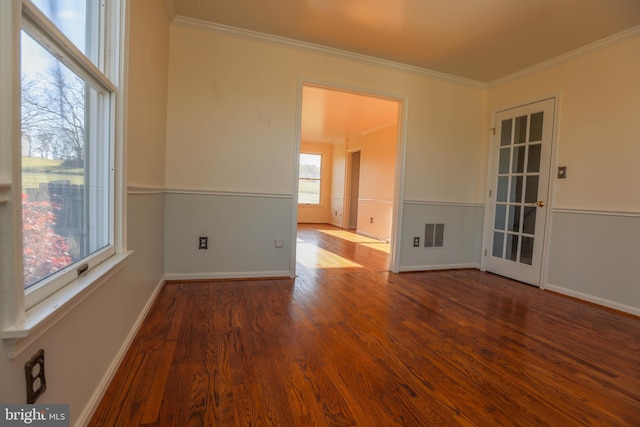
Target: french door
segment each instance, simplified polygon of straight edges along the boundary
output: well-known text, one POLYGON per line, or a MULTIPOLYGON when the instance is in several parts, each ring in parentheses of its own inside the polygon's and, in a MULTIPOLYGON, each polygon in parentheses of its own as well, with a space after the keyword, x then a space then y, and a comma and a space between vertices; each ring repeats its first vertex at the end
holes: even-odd
POLYGON ((490 192, 488 227, 490 231, 487 236, 485 270, 536 286, 540 286, 544 243, 546 213, 548 202, 554 110, 555 99, 549 99, 496 113, 496 138, 494 143, 492 181, 490 192))

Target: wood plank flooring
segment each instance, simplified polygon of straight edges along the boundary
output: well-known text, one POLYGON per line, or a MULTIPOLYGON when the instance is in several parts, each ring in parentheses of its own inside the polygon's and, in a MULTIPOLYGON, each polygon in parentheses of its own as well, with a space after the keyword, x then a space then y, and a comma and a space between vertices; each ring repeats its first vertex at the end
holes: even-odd
POLYGON ((168 283, 162 290, 91 421, 92 426, 592 426, 640 426, 640 319, 474 270, 395 274, 386 273, 389 245, 326 226, 300 226, 297 279, 168 283))

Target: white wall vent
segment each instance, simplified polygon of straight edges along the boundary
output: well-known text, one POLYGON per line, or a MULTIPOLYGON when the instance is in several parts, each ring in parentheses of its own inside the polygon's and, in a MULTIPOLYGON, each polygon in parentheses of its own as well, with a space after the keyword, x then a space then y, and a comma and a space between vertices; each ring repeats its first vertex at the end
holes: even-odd
POLYGON ((444 247, 444 224, 425 224, 425 232, 424 247, 444 247))

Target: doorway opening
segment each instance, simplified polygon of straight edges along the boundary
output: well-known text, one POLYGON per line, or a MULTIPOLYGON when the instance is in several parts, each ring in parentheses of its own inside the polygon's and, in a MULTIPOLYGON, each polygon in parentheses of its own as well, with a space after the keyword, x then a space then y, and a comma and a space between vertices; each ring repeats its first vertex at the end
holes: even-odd
MULTIPOLYGON (((396 96, 344 87, 337 87, 301 82, 299 88, 296 178, 294 196, 293 235, 298 237, 298 224, 324 224, 352 232, 359 236, 387 243, 388 271, 398 271, 397 253, 401 208, 401 193, 403 170, 406 99, 396 96), (310 171, 309 167, 300 163, 302 157, 314 155, 322 159, 319 171, 310 171), (307 194, 300 195, 300 191, 308 192, 311 179, 318 189, 317 203, 305 203, 309 198, 307 194)), ((295 276, 299 238, 293 238, 291 270, 295 276)))
POLYGON ((347 218, 346 229, 356 231, 357 229, 358 208, 360 177, 360 150, 348 152, 346 181, 347 181, 346 187, 348 191, 344 210, 345 214, 345 218, 347 218))

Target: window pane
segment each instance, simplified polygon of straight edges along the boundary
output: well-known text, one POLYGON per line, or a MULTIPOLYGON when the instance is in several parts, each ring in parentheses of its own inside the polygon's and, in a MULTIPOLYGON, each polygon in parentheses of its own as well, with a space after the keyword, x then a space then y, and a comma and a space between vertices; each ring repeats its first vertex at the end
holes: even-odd
POLYGON ((535 234, 535 226, 537 210, 537 207, 524 207, 524 213, 523 228, 522 232, 528 234, 535 234))
POLYGON ((538 201, 538 190, 539 176, 535 175, 526 177, 526 184, 525 203, 534 203, 538 201))
POLYGON ((510 155, 511 148, 503 148, 501 149, 500 149, 498 174, 504 174, 509 173, 510 155))
POLYGON ((522 237, 522 241, 520 259, 520 263, 526 264, 528 265, 532 265, 533 252, 534 240, 532 237, 522 237))
POLYGON ((526 142, 527 120, 527 116, 522 116, 517 118, 516 117, 515 125, 515 129, 514 144, 521 144, 526 142))
POLYGON ((544 112, 540 112, 531 115, 530 128, 530 132, 529 141, 531 142, 538 141, 542 141, 543 120, 544 112))
POLYGON ((527 172, 531 173, 532 172, 540 172, 541 148, 541 144, 536 144, 534 145, 530 145, 528 149, 529 151, 528 161, 527 168, 527 172))
POLYGON ((320 204, 320 180, 299 179, 299 185, 298 204, 320 204))
POLYGON ((513 156, 512 173, 524 173, 525 150, 526 146, 521 146, 519 147, 514 147, 513 156))
POLYGON ((107 109, 104 96, 98 93, 23 32, 21 68, 22 162, 24 283, 26 288, 110 244, 109 214, 110 210, 110 150, 103 123, 107 109))
POLYGON ((320 198, 322 159, 322 155, 318 154, 314 154, 300 153, 299 178, 298 204, 320 204, 320 198))
POLYGON ((512 119, 510 119, 502 121, 501 132, 501 138, 500 145, 502 146, 506 146, 511 145, 512 119))
POLYGON ((511 182, 510 197, 509 202, 515 202, 520 203, 522 200, 522 195, 523 185, 524 181, 522 176, 511 176, 511 182))
POLYGON ((496 204, 495 213, 494 228, 497 230, 505 230, 506 210, 507 206, 503 204, 496 204))
POLYGON ((503 256, 504 234, 502 233, 494 232, 492 254, 494 257, 503 258, 503 256))
POLYGON ((509 178, 510 177, 506 176, 504 177, 499 177, 498 179, 496 199, 499 202, 507 202, 508 186, 509 178))
POLYGON ((509 205, 509 212, 507 226, 508 231, 519 232, 520 230, 520 206, 514 205, 509 205))
POLYGON ((507 234, 506 250, 505 259, 508 259, 516 262, 517 258, 518 246, 519 240, 519 236, 517 235, 507 234))
POLYGON ((305 178, 320 179, 321 175, 321 160, 322 156, 317 154, 300 154, 300 169, 299 178, 305 178))
POLYGON ((98 64, 97 56, 99 35, 98 31, 99 27, 99 0, 32 0, 32 2, 73 44, 95 64, 98 64))

